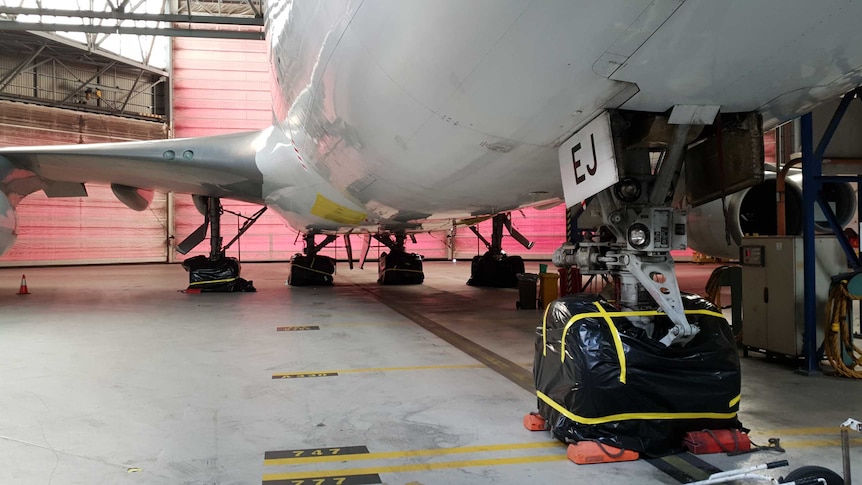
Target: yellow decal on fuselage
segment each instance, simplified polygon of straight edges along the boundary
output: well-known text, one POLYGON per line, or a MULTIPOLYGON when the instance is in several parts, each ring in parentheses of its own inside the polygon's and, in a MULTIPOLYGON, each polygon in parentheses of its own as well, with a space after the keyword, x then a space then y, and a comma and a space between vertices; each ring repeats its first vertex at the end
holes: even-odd
POLYGON ((352 225, 356 225, 362 223, 365 219, 366 213, 361 212, 350 209, 327 198, 318 193, 314 204, 310 211, 312 215, 334 222, 341 224, 352 225))

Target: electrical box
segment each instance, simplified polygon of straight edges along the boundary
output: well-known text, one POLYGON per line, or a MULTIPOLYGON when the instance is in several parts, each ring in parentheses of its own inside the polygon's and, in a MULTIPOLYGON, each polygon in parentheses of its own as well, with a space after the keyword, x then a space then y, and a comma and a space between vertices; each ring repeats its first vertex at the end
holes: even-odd
MULTIPOLYGON (((742 266, 743 314, 743 345, 749 348, 796 357, 803 355, 804 310, 803 255, 803 241, 801 237, 770 236, 766 237, 744 237, 740 249, 740 262, 742 266)), ((822 320, 832 276, 848 271, 847 259, 837 239, 831 236, 815 236, 815 276, 817 307, 817 344, 822 340, 822 320)))

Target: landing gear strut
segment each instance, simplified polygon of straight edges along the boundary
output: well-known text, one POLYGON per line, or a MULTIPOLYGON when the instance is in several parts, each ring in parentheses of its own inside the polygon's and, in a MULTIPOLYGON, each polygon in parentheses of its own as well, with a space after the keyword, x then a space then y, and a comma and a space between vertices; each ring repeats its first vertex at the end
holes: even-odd
MULTIPOLYGON (((424 279, 422 256, 415 253, 406 253, 405 248, 406 234, 397 234, 393 236, 389 234, 374 234, 374 238, 389 248, 389 253, 384 252, 380 256, 378 266, 378 283, 388 285, 396 285, 419 284, 423 283, 424 279)), ((411 241, 415 244, 416 240, 414 235, 410 234, 411 241)))
POLYGON ((524 272, 525 268, 523 260, 520 256, 507 256, 502 248, 503 230, 504 226, 515 239, 529 250, 533 244, 511 226, 511 214, 496 214, 492 220, 492 236, 490 242, 481 235, 474 225, 469 227, 485 245, 487 250, 482 256, 474 256, 471 266, 471 276, 467 283, 472 286, 509 288, 516 287, 518 283, 516 275, 524 272))
POLYGON ((177 246, 177 251, 185 255, 205 238, 208 228, 210 233, 210 252, 209 256, 200 255, 184 260, 182 264, 184 269, 189 272, 189 286, 187 291, 204 292, 252 292, 256 291, 252 283, 240 277, 240 264, 236 257, 225 257, 226 250, 244 234, 260 217, 266 210, 265 206, 249 218, 223 209, 218 198, 197 198, 196 203, 202 210, 205 206, 204 217, 204 223, 177 246), (220 217, 225 211, 246 219, 237 234, 227 245, 223 246, 220 228, 220 217))
POLYGON ((317 254, 326 246, 338 238, 334 235, 326 235, 323 241, 319 243, 315 242, 316 233, 311 232, 303 236, 305 243, 304 254, 295 254, 291 259, 291 266, 288 284, 292 286, 328 286, 333 284, 333 277, 336 267, 335 259, 317 254))

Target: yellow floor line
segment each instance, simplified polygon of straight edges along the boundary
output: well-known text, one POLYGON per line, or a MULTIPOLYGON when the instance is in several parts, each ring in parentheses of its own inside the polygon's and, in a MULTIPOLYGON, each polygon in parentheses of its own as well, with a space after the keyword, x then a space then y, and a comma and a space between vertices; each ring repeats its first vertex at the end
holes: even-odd
POLYGON ((373 322, 322 322, 318 324, 329 328, 349 327, 356 326, 373 326, 396 325, 405 325, 404 322, 375 321, 373 322))
POLYGON ((767 430, 766 431, 752 430, 751 434, 775 436, 779 437, 788 436, 804 435, 825 434, 834 434, 838 435, 840 431, 838 425, 830 427, 818 427, 796 428, 791 428, 767 430))
POLYGON ((264 465, 268 466, 275 465, 333 462, 364 460, 371 460, 446 455, 527 449, 562 447, 565 445, 557 441, 538 442, 471 446, 463 447, 400 451, 340 455, 280 458, 264 460, 264 465))
POLYGON ((267 474, 263 476, 263 481, 290 480, 298 480, 311 478, 342 477, 356 475, 426 471, 441 469, 461 468, 472 467, 548 462, 566 460, 566 455, 562 453, 555 455, 549 455, 503 458, 458 461, 376 467, 291 473, 267 474))
MULTIPOLYGON (((841 447, 841 440, 837 438, 835 439, 805 440, 797 441, 791 441, 785 442, 782 439, 781 445, 784 449, 814 447, 821 447, 832 446, 841 447)), ((851 445, 857 445, 862 444, 862 439, 857 438, 850 440, 851 445)))
POLYGON ((461 369, 482 368, 487 367, 483 364, 475 364, 445 365, 417 366, 388 367, 368 368, 346 369, 318 371, 309 371, 285 373, 275 373, 272 377, 278 377, 301 374, 312 374, 335 373, 341 374, 352 373, 382 372, 397 371, 429 370, 450 369, 461 369))

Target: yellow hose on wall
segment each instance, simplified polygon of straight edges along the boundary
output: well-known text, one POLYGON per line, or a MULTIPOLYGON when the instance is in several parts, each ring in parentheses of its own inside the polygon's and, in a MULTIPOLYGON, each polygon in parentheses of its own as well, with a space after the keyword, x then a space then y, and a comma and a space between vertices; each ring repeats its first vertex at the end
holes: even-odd
POLYGON ((852 378, 862 378, 862 370, 856 370, 856 367, 862 365, 862 350, 854 344, 852 326, 847 317, 850 304, 853 300, 862 300, 860 297, 855 297, 848 292, 846 279, 831 285, 827 307, 827 316, 825 320, 824 337, 824 350, 827 359, 839 375, 852 378), (842 349, 846 350, 852 360, 852 365, 848 364, 842 354, 842 349))

